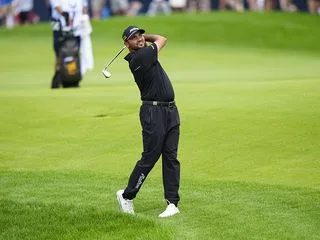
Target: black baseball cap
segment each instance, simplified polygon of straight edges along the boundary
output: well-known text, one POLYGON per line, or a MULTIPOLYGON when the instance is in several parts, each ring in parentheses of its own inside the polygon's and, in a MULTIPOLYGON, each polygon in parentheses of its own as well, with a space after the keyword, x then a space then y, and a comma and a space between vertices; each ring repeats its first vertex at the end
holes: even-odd
POLYGON ((141 34, 145 33, 145 30, 140 28, 136 26, 128 26, 124 31, 122 35, 122 39, 125 41, 131 38, 135 33, 140 32, 141 34))

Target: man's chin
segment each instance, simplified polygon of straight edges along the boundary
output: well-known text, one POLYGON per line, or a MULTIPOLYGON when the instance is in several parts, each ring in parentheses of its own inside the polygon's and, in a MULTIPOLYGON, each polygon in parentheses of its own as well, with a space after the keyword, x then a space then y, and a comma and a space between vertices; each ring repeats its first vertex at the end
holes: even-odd
POLYGON ((134 49, 134 50, 138 50, 143 48, 147 46, 144 44, 138 44, 134 49))

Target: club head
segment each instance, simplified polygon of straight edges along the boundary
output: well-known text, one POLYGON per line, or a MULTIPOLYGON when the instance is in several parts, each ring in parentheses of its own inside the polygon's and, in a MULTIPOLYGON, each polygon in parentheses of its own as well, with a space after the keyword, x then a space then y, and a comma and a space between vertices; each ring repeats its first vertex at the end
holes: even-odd
POLYGON ((111 77, 111 73, 109 72, 105 69, 103 69, 102 73, 106 78, 110 78, 111 77))

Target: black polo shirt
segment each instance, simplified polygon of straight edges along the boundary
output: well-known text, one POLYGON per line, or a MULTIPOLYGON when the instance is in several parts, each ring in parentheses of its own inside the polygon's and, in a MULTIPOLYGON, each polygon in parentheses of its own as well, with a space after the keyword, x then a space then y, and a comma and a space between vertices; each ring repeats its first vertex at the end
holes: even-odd
POLYGON ((166 73, 160 64, 158 60, 158 54, 157 45, 154 43, 149 46, 128 54, 124 59, 129 62, 129 67, 134 77, 136 83, 140 91, 141 96, 141 100, 150 101, 161 101, 165 102, 174 101, 174 91, 171 83, 166 73))

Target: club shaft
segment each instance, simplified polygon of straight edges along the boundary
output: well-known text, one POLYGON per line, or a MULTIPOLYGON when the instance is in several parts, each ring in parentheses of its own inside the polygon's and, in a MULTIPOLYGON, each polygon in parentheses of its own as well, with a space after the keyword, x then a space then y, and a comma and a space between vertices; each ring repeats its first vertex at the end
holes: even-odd
POLYGON ((126 47, 127 46, 123 46, 123 47, 113 58, 105 67, 104 69, 107 69, 112 63, 121 53, 126 47))

